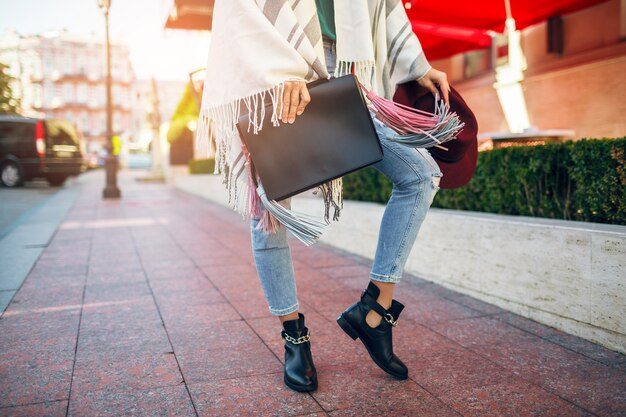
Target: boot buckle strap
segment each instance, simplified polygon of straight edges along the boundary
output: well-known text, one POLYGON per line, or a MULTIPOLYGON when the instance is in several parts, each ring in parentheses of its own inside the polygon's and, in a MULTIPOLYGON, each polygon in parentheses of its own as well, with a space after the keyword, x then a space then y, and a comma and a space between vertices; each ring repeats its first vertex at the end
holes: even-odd
POLYGON ((289 335, 285 332, 283 332, 283 338, 287 341, 295 345, 305 343, 310 341, 310 333, 308 330, 307 333, 308 334, 295 338, 289 335))
POLYGON ((394 319, 393 315, 390 313, 386 313, 384 317, 385 321, 386 321, 394 327, 396 327, 398 323, 398 321, 394 319))

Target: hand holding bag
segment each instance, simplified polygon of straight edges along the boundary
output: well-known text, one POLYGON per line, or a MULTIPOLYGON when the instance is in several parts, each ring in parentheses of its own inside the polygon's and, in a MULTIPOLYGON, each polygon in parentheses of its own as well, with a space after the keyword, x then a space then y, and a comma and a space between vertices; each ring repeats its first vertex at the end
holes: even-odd
POLYGON ((266 117, 257 135, 250 132, 250 120, 247 114, 239 118, 238 128, 268 199, 278 201, 285 199, 382 160, 383 154, 382 148, 361 90, 356 79, 352 74, 337 78, 318 80, 307 85, 311 99, 303 114, 297 117, 293 124, 282 124, 275 128, 266 117))

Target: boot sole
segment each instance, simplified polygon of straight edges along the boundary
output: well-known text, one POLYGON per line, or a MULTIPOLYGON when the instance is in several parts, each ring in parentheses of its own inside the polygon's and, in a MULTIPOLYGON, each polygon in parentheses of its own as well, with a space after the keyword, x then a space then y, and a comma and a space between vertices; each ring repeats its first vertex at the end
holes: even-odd
POLYGON ((308 392, 316 390, 318 386, 317 382, 313 385, 304 386, 295 384, 288 382, 286 378, 284 378, 284 382, 286 386, 287 386, 293 390, 300 392, 308 392))
POLYGON ((373 354, 368 346, 363 340, 360 336, 358 332, 354 328, 342 314, 336 320, 337 322, 344 332, 354 340, 359 339, 367 350, 369 355, 376 365, 384 371, 395 378, 401 380, 406 380, 408 377, 408 375, 398 374, 390 370, 383 365, 373 354))

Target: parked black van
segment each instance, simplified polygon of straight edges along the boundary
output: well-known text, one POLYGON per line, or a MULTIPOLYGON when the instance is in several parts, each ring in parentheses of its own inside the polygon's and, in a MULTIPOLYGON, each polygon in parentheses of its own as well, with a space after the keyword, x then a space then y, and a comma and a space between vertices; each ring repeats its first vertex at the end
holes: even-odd
POLYGON ((78 175, 85 169, 78 132, 71 122, 59 119, 43 119, 0 115, 0 183, 7 187, 14 187, 22 185, 24 181, 40 177, 44 178, 52 185, 61 185, 70 175, 78 175))

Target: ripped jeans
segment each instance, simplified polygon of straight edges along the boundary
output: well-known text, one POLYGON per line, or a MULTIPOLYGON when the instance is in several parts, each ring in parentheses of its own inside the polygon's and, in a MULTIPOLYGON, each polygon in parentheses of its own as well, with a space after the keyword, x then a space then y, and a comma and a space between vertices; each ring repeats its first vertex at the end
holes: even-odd
MULTIPOLYGON (((371 280, 396 283, 401 279, 404 267, 424 219, 438 189, 440 179, 443 174, 427 149, 414 149, 388 140, 387 136, 395 132, 373 117, 374 124, 384 152, 383 159, 372 166, 386 176, 393 183, 393 190, 384 212, 380 227, 377 247, 369 277, 371 280)), ((252 219, 250 224, 253 255, 260 281, 272 315, 280 316, 289 314, 299 309, 293 265, 285 227, 281 227, 276 234, 266 233, 256 229, 259 219, 252 219)), ((325 43, 326 59, 329 72, 333 73, 335 62, 334 48, 325 43)))

